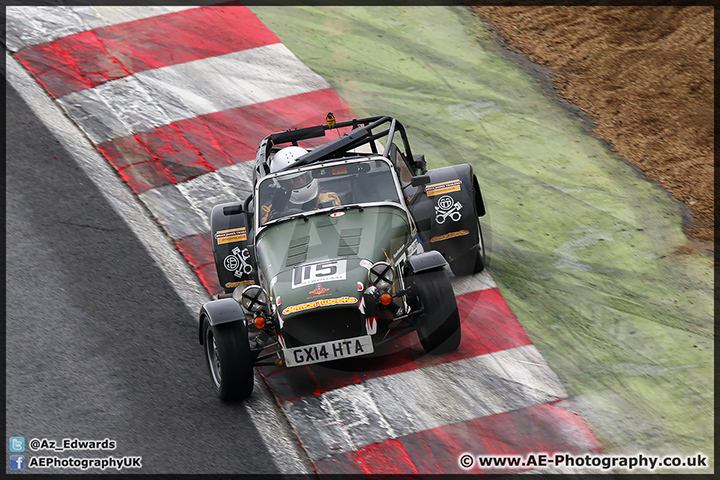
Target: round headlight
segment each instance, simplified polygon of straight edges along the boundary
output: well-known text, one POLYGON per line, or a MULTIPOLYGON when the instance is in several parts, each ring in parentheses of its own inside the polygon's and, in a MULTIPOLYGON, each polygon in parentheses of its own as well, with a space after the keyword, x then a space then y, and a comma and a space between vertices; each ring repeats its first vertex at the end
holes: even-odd
POLYGON ((368 271, 370 285, 373 285, 379 289, 384 289, 390 287, 394 280, 394 274, 392 266, 386 262, 376 262, 368 271))
POLYGON ((249 285, 241 291, 238 286, 233 293, 233 298, 237 301, 247 310, 251 312, 258 312, 265 310, 268 304, 268 295, 259 285, 249 285))

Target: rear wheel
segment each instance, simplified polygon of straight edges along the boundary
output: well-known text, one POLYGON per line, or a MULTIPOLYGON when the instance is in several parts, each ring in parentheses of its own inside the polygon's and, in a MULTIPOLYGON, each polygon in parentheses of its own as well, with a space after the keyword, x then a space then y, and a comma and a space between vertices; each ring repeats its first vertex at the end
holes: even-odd
POLYGON ((446 269, 413 275, 413 289, 425 311, 419 320, 417 333, 424 350, 428 353, 432 352, 438 354, 451 352, 458 348, 461 338, 461 328, 458 308, 452 287, 446 269))
POLYGON ((253 377, 253 363, 248 338, 247 327, 241 322, 236 322, 212 326, 205 319, 204 337, 205 355, 212 383, 218 397, 225 402, 237 401, 248 398, 252 393, 254 384, 253 377))
POLYGON ((460 276, 480 273, 485 267, 486 263, 485 246, 481 226, 479 220, 477 221, 478 241, 478 245, 474 247, 469 251, 459 256, 449 263, 451 270, 455 276, 460 276))

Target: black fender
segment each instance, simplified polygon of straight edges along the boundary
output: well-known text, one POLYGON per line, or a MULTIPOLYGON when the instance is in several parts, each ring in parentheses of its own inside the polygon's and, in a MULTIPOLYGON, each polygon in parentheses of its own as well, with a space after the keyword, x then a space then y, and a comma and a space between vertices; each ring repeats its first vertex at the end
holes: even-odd
POLYGON ((408 205, 415 221, 425 250, 438 251, 450 262, 477 247, 479 240, 477 224, 478 217, 485 215, 485 209, 478 182, 469 163, 428 170, 426 174, 430 177, 430 181, 424 188, 424 192, 417 193, 411 200, 408 205))
POLYGON ((445 259, 439 252, 431 250, 423 253, 409 256, 405 268, 405 276, 408 277, 418 273, 441 269, 447 265, 447 261, 445 259))
POLYGON ((212 248, 219 282, 227 294, 237 286, 257 283, 257 271, 252 243, 252 227, 250 223, 248 213, 244 211, 242 203, 226 203, 217 205, 211 211, 211 222, 212 248))
POLYGON ((198 331, 200 344, 203 344, 203 318, 206 318, 210 325, 215 326, 240 321, 245 322, 245 311, 239 303, 232 298, 222 298, 224 299, 212 300, 202 305, 198 318, 198 331))

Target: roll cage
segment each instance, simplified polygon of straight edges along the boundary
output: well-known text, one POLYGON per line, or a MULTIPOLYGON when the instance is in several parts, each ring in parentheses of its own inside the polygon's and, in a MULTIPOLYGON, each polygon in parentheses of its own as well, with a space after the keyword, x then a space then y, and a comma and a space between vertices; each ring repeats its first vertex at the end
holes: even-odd
MULTIPOLYGON (((381 155, 390 160, 394 167, 399 167, 397 159, 403 160, 414 176, 426 173, 426 164, 423 155, 413 155, 404 126, 395 118, 388 116, 375 116, 335 123, 333 119, 326 124, 274 133, 269 135, 263 139, 257 151, 254 175, 254 183, 266 175, 270 173, 270 160, 273 153, 287 146, 298 145, 298 141, 324 137, 326 131, 347 128, 352 129, 339 137, 310 151, 282 170, 283 171, 318 162, 346 157, 364 155, 350 151, 366 145, 371 150, 366 155, 381 155), (385 138, 383 152, 378 152, 377 140, 385 138), (401 150, 394 141, 398 132, 402 146, 401 150)), ((332 114, 328 114, 328 119, 332 119, 332 114)))

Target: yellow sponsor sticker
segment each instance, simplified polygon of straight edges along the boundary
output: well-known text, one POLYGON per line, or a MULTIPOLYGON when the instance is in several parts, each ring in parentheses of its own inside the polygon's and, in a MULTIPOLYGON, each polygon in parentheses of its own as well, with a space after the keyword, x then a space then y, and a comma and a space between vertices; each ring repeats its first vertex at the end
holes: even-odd
POLYGON ((235 282, 230 282, 225 284, 226 289, 227 288, 231 288, 236 287, 243 285, 248 285, 256 283, 252 280, 245 280, 247 281, 235 282))
POLYGON ((347 304, 353 304, 358 302, 358 298, 345 296, 343 297, 332 299, 323 299, 298 305, 290 306, 283 310, 282 314, 285 315, 315 308, 327 306, 347 304))
POLYGON ((426 185, 425 190, 427 196, 434 196, 448 193, 461 190, 461 185, 462 183, 459 179, 435 184, 426 185))
POLYGON ((241 227, 241 228, 219 231, 215 233, 215 238, 218 244, 218 245, 223 244, 247 240, 246 227, 241 227))
POLYGON ((430 241, 432 242, 436 242, 448 239, 466 235, 470 233, 468 230, 460 230, 462 231, 452 232, 444 235, 432 237, 430 241))

